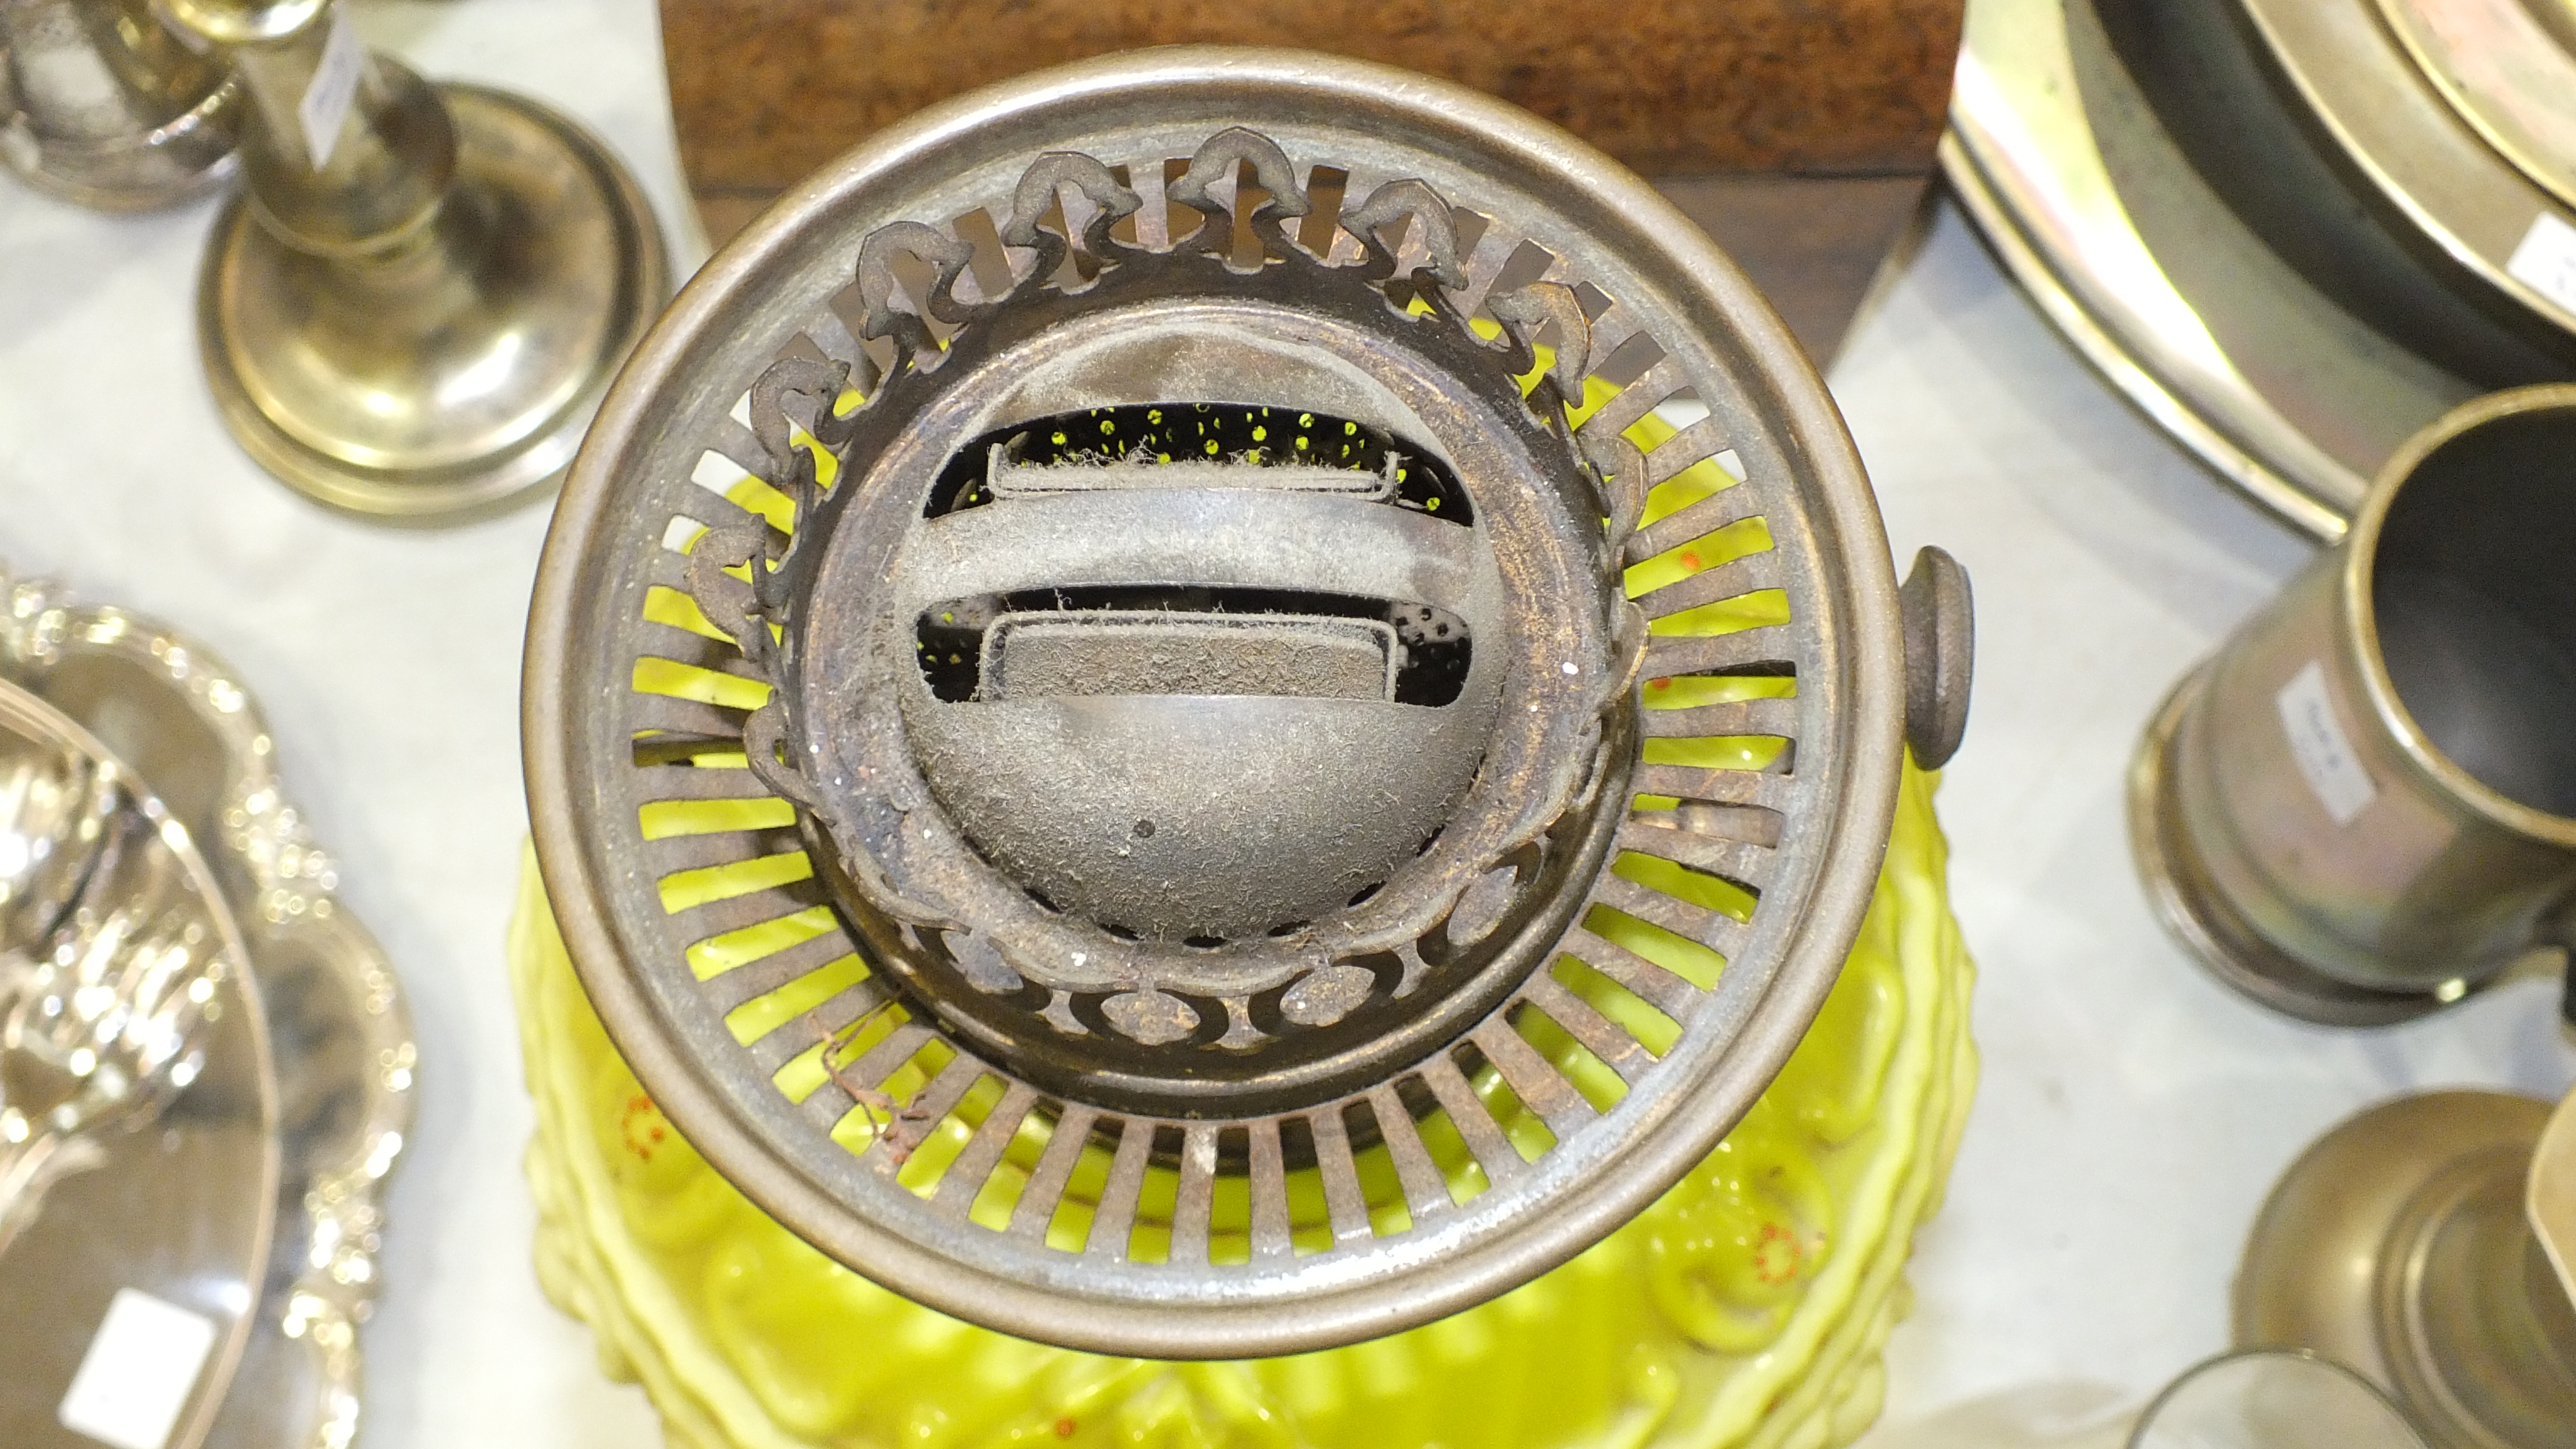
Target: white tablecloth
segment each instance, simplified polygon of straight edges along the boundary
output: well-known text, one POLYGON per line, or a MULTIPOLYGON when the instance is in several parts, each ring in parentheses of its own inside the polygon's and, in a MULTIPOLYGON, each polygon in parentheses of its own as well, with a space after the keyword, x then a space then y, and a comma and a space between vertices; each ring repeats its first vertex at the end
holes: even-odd
MULTIPOLYGON (((2202 977, 2152 921, 2125 848, 2121 779, 2135 738, 2164 689, 2308 556, 2308 545, 2238 498, 2130 411, 2045 325, 1949 207, 1850 344, 1830 378, 1875 479, 1900 560, 1925 541, 1948 546, 1974 574, 1980 643, 1972 730, 1943 792, 1958 911, 1982 970, 1973 1017, 1986 1069, 1945 1208, 1919 1243, 1916 1312, 1892 1340, 1885 1441, 1960 1401, 2047 1384, 2089 1384, 2132 1398, 2224 1343, 2233 1260, 2264 1190, 2304 1143, 2363 1104, 2429 1086, 2476 1083, 2556 1096, 2576 1069, 2546 986, 2521 982, 2419 1025, 2371 1034, 2318 1031, 2263 1014, 2202 977)), ((144 219, 95 216, 0 181, 0 560, 179 623, 229 656, 269 710, 286 772, 324 843, 343 857, 344 896, 391 949, 410 994, 424 1056, 418 1130, 392 1196, 383 1303, 368 1330, 368 1449, 630 1449, 658 1432, 639 1392, 604 1381, 584 1330, 543 1301, 529 1266, 533 1211, 518 1165, 531 1125, 499 946, 525 828, 514 714, 524 604, 547 520, 544 505, 452 531, 391 530, 327 513, 266 478, 223 433, 197 373, 192 296, 211 205, 144 219)), ((361 32, 429 74, 514 86, 572 113, 612 140, 659 208, 685 270, 703 255, 685 209, 650 0, 390 0, 357 8, 361 32)))

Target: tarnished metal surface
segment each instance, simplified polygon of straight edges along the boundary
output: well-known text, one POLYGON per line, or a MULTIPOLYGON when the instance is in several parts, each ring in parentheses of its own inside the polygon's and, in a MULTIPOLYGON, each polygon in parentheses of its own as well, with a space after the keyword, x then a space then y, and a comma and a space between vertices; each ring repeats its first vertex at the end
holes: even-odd
POLYGON ((2232 986, 2293 1015, 2343 1025, 2377 1025, 2437 1010, 2494 981, 2532 948, 2560 944, 2576 889, 2576 669, 2568 662, 2576 628, 2564 561, 2576 550, 2576 517, 2563 506, 2576 464, 2576 385, 2499 392, 2458 409, 2408 443, 2364 500, 2345 539, 2316 559, 2173 693, 2143 740, 2131 773, 2132 842, 2152 899, 2171 930, 2232 986))
POLYGON ((55 584, 0 579, 0 673, 79 721, 145 774, 202 851, 241 931, 258 988, 277 1080, 277 1187, 258 1201, 276 1219, 266 1278, 243 1284, 252 1325, 239 1365, 203 1439, 210 1449, 348 1449, 363 1413, 363 1358, 356 1336, 378 1293, 384 1190, 411 1133, 417 1053, 400 985, 380 945, 337 898, 338 860, 319 846, 275 768, 275 748, 262 713, 233 670, 195 639, 139 614, 75 601, 55 584))
POLYGON ((1941 769, 1963 741, 1967 725, 1974 646, 1973 598, 1967 572, 1949 553, 1934 546, 1920 549, 1900 591, 1907 669, 1907 739, 1919 767, 1941 769))
POLYGON ((243 90, 222 65, 185 47, 146 0, 0 0, 0 162, 41 189, 85 205, 113 211, 147 210, 189 202, 227 183, 237 169, 235 135, 244 107, 243 90))
POLYGON ((2484 389, 2417 356, 2360 320, 2275 251, 2193 166, 2113 44, 2098 0, 1982 0, 1970 13, 1942 166, 1965 207, 2041 310, 2135 405, 2237 487, 2303 530, 2328 541, 2339 535, 2373 475, 2410 433, 2484 389))
POLYGON ((944 106, 852 153, 719 255, 673 308, 604 407, 550 535, 529 634, 525 737, 541 864, 585 985, 654 1098, 710 1160, 780 1219, 859 1271, 962 1317, 1061 1343, 1180 1358, 1285 1352, 1394 1330, 1494 1294, 1581 1250, 1695 1163, 1756 1096, 1805 1027, 1855 929, 1884 844, 1906 696, 1893 576, 1865 481, 1812 371, 1724 257, 1632 176, 1508 106, 1402 72, 1296 53, 1175 49, 1070 67, 944 106), (1571 955, 1672 1021, 1677 1036, 1653 1052, 1541 969, 1571 955), (1770 546, 1627 600, 1625 569, 1759 518, 1770 546), (1606 907, 1724 958, 1697 983, 1612 945, 1582 923, 1606 907), (1791 678, 1794 692, 1641 710, 1641 677, 1791 678), (1720 454, 1746 480, 1640 530, 1647 489, 1720 454), (1591 1102, 1530 1041, 1545 1021, 1612 1066, 1625 1091, 1591 1102), (1707 635, 1650 622, 1774 589, 1789 622, 1707 635), (1658 762, 1651 740, 1767 740, 1739 769, 1658 762), (1709 416, 1648 452, 1621 435, 1653 406, 1694 400, 1709 416), (1479 1090, 1527 1104, 1553 1144, 1508 1141, 1479 1090), (1004 1212, 975 1212, 1006 1154, 1042 1142, 1004 1212), (1730 912, 1647 883, 1662 869, 1738 894, 1730 912), (1133 653, 1240 639, 1175 662, 1154 693, 1133 653), (709 802, 764 801, 733 828, 675 824, 709 802), (1029 698, 1000 652, 1058 649, 1029 698), (1375 695, 1355 682, 1392 632, 1394 677, 1375 695), (913 1154, 947 1127, 964 1146, 927 1172, 913 1154), (780 1018, 772 1004, 820 981, 818 1005, 780 1018), (1193 461, 1165 412, 1210 429, 1193 461), (1362 1190, 1367 1161, 1391 1174, 1385 1203, 1362 1190), (1330 1209, 1310 1241, 1293 1204, 1330 1209))
MULTIPOLYGON (((849 471, 825 494, 776 399, 840 394, 839 370, 788 360, 753 389, 753 425, 799 518, 773 575, 765 522, 705 542, 691 554, 692 595, 777 690, 747 724, 753 773, 812 812, 874 916, 878 956, 930 999, 954 998, 955 957, 992 955, 958 1012, 1026 1072, 1060 1077, 1066 1047, 1140 1103, 1193 1115, 1232 1095, 1301 1105, 1367 1085, 1378 1062, 1343 1050, 1332 1074, 1283 1076, 1274 1045, 1301 1026, 1278 1006, 1323 971, 1369 970, 1379 996, 1430 1002, 1535 964, 1500 948, 1449 961, 1431 936, 1472 883, 1500 871, 1513 882, 1500 913, 1524 921, 1563 893, 1564 855, 1601 833, 1566 819, 1579 791, 1594 805, 1612 757, 1604 717, 1630 696, 1647 624, 1613 584, 1646 488, 1640 451, 1600 444, 1616 473, 1586 464, 1565 419, 1589 355, 1589 324, 1570 286, 1540 280, 1489 301, 1508 343, 1489 346, 1443 307, 1461 272, 1449 208, 1419 180, 1388 181, 1347 213, 1353 256, 1313 255, 1278 229, 1313 208, 1276 143, 1238 127, 1201 144, 1169 195, 1201 218, 1165 252, 1121 244, 1102 224, 1135 214, 1144 202, 1093 157, 1054 151, 1023 174, 999 236, 1031 240, 1066 186, 1091 205, 1091 277, 1036 261, 1003 296, 956 301, 966 247, 896 221, 862 240, 857 285, 872 304, 861 341, 926 335, 930 319, 958 321, 932 366, 902 351, 883 379, 854 377, 865 406, 806 420, 849 471), (916 619, 951 618, 956 600, 1043 593, 1109 667, 1122 599, 1208 630, 1247 595, 1288 599, 1258 615, 1321 644, 1326 626, 1291 622, 1327 598, 1360 599, 1378 628, 1425 604, 1464 621, 1464 687, 1442 705, 1319 697, 1295 679, 1191 681, 1167 665, 1162 687, 1089 705, 1009 695, 941 701, 915 668, 916 619), (950 459, 996 431, 1090 429, 1101 412, 1139 408, 1164 421, 1159 454, 1050 464, 1089 486, 1033 491, 1023 466, 981 506, 925 517, 950 459), (1472 520, 1296 486, 1229 488, 1205 470, 1270 472, 1265 459, 1349 455, 1362 427, 1387 444, 1383 467, 1339 468, 1375 482, 1432 466, 1474 483, 1472 520), (1338 363, 1355 419, 1316 409, 1307 369, 1266 366, 1282 353, 1338 363), (921 315, 891 310, 902 251, 941 268, 921 315), (1559 339, 1554 367, 1525 402, 1517 384, 1542 326, 1559 339), (1268 418, 1281 435, 1228 450, 1209 417, 1268 418), (1411 222, 1425 250, 1407 276, 1380 234, 1411 222), (1237 209, 1209 192, 1244 169, 1265 199, 1237 209), (1243 236, 1261 237, 1259 265, 1237 268, 1243 236), (1140 1061, 1132 1047, 1194 1047, 1140 1061), (1039 1022, 1069 1041, 1025 1041, 1039 1022)), ((1334 1015, 1344 1048, 1385 1029, 1384 1018, 1334 1015)), ((1129 446, 1101 416, 1098 435, 1114 452, 1129 446)))

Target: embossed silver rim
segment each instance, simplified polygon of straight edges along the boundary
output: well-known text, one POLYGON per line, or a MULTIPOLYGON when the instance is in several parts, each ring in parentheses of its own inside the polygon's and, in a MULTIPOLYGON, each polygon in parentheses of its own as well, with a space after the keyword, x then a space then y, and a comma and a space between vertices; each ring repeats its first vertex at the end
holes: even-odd
POLYGON ((378 1294, 384 1191, 411 1133, 418 1054, 401 988, 380 945, 336 899, 337 861, 320 847, 276 772, 274 744, 263 714, 234 671, 199 642, 148 617, 76 601, 49 581, 14 581, 0 568, 0 674, 102 732, 197 795, 188 825, 239 925, 266 1018, 280 1087, 278 1222, 248 1345, 208 1431, 208 1444, 348 1449, 363 1413, 363 1357, 355 1336, 378 1294))
MULTIPOLYGON (((1873 884, 1893 808, 1904 695, 1895 585, 1867 482, 1814 372, 1735 268, 1692 226, 1614 163, 1490 97, 1385 68, 1299 53, 1191 48, 1145 52, 1045 73, 961 99, 876 138, 800 188, 711 262, 647 340, 603 407, 558 511, 539 578, 527 653, 524 734, 539 857, 575 963, 612 1034, 659 1104, 720 1170, 780 1220, 847 1265, 933 1306, 1014 1333, 1082 1347, 1167 1357, 1272 1355, 1395 1331, 1496 1294, 1566 1259, 1626 1220, 1708 1152, 1769 1082, 1832 983, 1873 884), (737 753, 759 695, 693 699, 637 688, 639 661, 741 677, 740 646, 646 618, 656 591, 686 594, 688 550, 745 515, 717 491, 754 474, 794 495, 795 482, 754 434, 753 384, 781 358, 879 368, 860 336, 923 319, 872 318, 852 274, 864 237, 892 223, 971 216, 1007 223, 1019 180, 1040 153, 1078 151, 1146 179, 1179 170, 1230 125, 1274 140, 1308 190, 1329 167, 1355 201, 1389 182, 1420 181, 1439 204, 1482 222, 1446 299, 1460 318, 1491 314, 1489 291, 1514 263, 1586 296, 1589 374, 1620 389, 1577 430, 1587 444, 1615 438, 1656 404, 1690 397, 1709 414, 1638 459, 1651 483, 1728 452, 1746 480, 1624 541, 1632 563, 1758 516, 1772 546, 1637 601, 1653 617, 1760 590, 1780 590, 1789 622, 1730 634, 1649 639, 1645 675, 1789 674, 1795 693, 1657 714, 1624 702, 1620 716, 1649 735, 1762 736, 1784 745, 1774 770, 1636 763, 1631 789, 1681 803, 1618 823, 1616 850, 1759 892, 1743 919, 1597 867, 1588 900, 1725 958, 1722 972, 1697 985, 1574 925, 1532 955, 1534 968, 1570 955, 1669 1019, 1678 1033, 1658 1055, 1537 968, 1457 1034, 1387 1062, 1372 1086, 1343 1100, 1212 1123, 1117 1111, 1037 1090, 921 1011, 891 1027, 801 1101, 774 1080, 783 1066, 845 1041, 901 995, 873 976, 744 1043, 725 1017, 851 954, 846 923, 701 979, 690 950, 832 903, 821 883, 792 881, 672 912, 659 888, 679 870, 776 857, 779 843, 701 834, 645 839, 643 812, 664 803, 768 796, 737 753), (1621 1079, 1614 1102, 1592 1103, 1515 1026, 1537 1014, 1621 1079), (1035 1122, 1047 1140, 1004 1224, 975 1220, 974 1202, 1021 1127, 1035 1122), (1393 1227, 1359 1191, 1349 1120, 1375 1127, 1400 1187, 1393 1227), (1249 1199, 1244 1261, 1214 1261, 1206 1240, 1216 1180, 1232 1173, 1249 1199), (871 1108, 865 1094, 936 1046, 928 1080, 845 1148, 830 1133, 871 1108), (1078 1158, 1105 1163, 1079 1243, 1048 1243, 1078 1158), (1554 1137, 1541 1151, 1518 1149, 1477 1095, 1498 1082, 1554 1137), (1452 1134, 1489 1186, 1458 1201, 1421 1138, 1452 1134), (1158 1171, 1174 1195, 1159 1251, 1135 1252, 1140 1192, 1158 1171), (929 1181, 904 1181, 908 1147, 959 1125, 966 1143, 929 1181), (1299 1172, 1324 1210, 1307 1234, 1290 1223, 1299 1172), (971 1125, 950 1118, 978 1090, 992 1100, 971 1125)), ((1368 254, 1347 218, 1290 240, 1329 264, 1368 254)), ((1013 251, 1013 286, 1036 268, 1034 251, 1013 251)), ((1157 216, 1138 235, 1170 242, 1157 216)))

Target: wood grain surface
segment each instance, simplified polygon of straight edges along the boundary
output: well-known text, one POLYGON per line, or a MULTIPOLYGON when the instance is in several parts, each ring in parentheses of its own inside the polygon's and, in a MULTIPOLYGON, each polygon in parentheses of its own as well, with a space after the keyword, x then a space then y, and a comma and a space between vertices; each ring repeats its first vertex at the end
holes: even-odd
POLYGON ((1965 0, 1634 0, 1626 5, 1475 0, 661 0, 664 45, 679 148, 710 239, 721 243, 780 191, 876 130, 928 104, 1014 74, 1121 49, 1183 41, 1290 45, 1363 57, 1450 78, 1503 97, 1582 136, 1661 186, 1744 262, 1816 356, 1828 356, 1923 188, 1946 113, 1965 0))
POLYGON ((779 190, 862 137, 925 105, 1014 74, 1112 51, 1182 41, 1290 45, 1369 58, 1460 81, 1512 101, 1583 136, 1644 175, 1760 171, 1868 173, 1927 170, 1945 115, 1963 0, 1635 0, 1623 5, 1512 0, 751 0, 661 0, 665 47, 684 163, 692 176, 723 188, 779 190))

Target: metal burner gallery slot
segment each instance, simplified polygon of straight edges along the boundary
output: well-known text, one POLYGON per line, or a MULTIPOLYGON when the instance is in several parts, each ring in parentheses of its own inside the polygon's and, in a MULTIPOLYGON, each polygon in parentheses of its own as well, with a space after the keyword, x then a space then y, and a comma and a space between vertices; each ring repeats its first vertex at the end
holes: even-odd
POLYGON ((1903 610, 1865 477, 1812 369, 1730 262, 1638 180, 1563 135, 1492 99, 1383 68, 1300 53, 1175 48, 1079 65, 973 95, 869 141, 727 247, 679 299, 607 401, 557 513, 532 617, 524 704, 532 809, 547 887, 589 994, 648 1091, 707 1158, 773 1215, 847 1265, 946 1312, 1049 1342, 1170 1358, 1277 1354, 1395 1331, 1509 1289, 1597 1241, 1702 1158, 1770 1082, 1835 978, 1878 871, 1906 732, 1930 765, 1954 747, 1965 707, 1965 580, 1937 556, 1903 610), (1696 399, 1708 416, 1648 450, 1627 435, 1652 408, 1696 399), (1649 491, 1695 468, 1722 487, 1641 528, 1649 491), (1607 990, 1673 1026, 1655 1050, 1590 1003, 1607 990), (1645 708, 1647 677, 1731 682, 1691 708, 1645 708), (1607 1064, 1621 1087, 1587 1096, 1550 1059, 1573 1050, 1607 1064), (1656 934, 1660 964, 1604 939, 1605 911, 1656 934), (1675 760, 1714 740, 1737 768, 1675 760))

